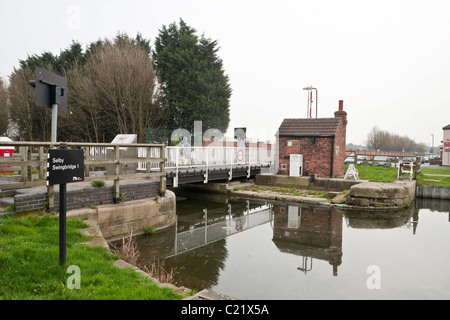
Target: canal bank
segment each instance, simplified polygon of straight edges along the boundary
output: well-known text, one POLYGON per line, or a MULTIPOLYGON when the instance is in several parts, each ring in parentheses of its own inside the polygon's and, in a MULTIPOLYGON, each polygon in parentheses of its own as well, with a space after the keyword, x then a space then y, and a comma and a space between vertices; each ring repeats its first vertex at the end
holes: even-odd
MULTIPOLYGON (((166 190, 165 196, 157 199, 136 200, 125 203, 113 205, 107 205, 71 210, 67 212, 67 218, 83 220, 89 227, 79 230, 83 234, 89 236, 90 240, 84 244, 95 246, 99 246, 111 251, 110 243, 118 239, 122 239, 131 236, 143 235, 145 227, 152 226, 159 230, 164 230, 174 225, 176 217, 176 196, 172 191, 166 190)), ((115 267, 132 269, 143 276, 148 278, 160 288, 170 288, 176 293, 184 295, 188 295, 184 300, 235 300, 234 298, 227 296, 208 290, 202 290, 192 295, 189 294, 192 290, 183 286, 177 286, 173 284, 163 282, 136 266, 122 259, 119 259, 114 262, 115 267)))
POLYGON ((257 175, 254 182, 242 182, 236 181, 225 183, 219 183, 190 185, 183 188, 194 190, 202 190, 208 192, 212 192, 227 193, 239 196, 264 199, 317 205, 362 208, 370 210, 395 210, 407 207, 411 205, 415 198, 416 180, 398 180, 392 183, 371 182, 363 180, 350 180, 327 178, 295 177, 291 177, 284 175, 257 175), (301 193, 296 191, 302 189, 312 191, 301 193), (290 191, 283 190, 282 188, 289 189, 290 191))

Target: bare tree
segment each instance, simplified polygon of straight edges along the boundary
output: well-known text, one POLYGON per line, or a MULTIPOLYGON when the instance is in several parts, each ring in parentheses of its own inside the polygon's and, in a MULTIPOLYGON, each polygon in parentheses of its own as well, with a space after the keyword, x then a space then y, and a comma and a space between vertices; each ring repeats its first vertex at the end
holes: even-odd
POLYGON ((69 104, 71 115, 67 116, 67 124, 79 130, 88 141, 102 141, 109 142, 118 134, 137 133, 139 142, 145 142, 147 127, 157 127, 165 113, 158 102, 159 93, 156 84, 156 75, 152 61, 147 51, 140 46, 129 42, 113 43, 107 42, 95 50, 83 67, 76 67, 70 75, 69 104))
POLYGON ((8 88, 10 118, 17 127, 19 136, 13 138, 28 141, 49 141, 51 134, 51 110, 48 108, 35 106, 34 98, 35 94, 34 90, 28 83, 29 80, 34 79, 33 71, 29 68, 25 68, 23 69, 15 70, 10 77, 10 84, 8 88))
POLYGON ((369 150, 374 150, 400 152, 420 152, 425 151, 426 147, 424 144, 417 143, 413 140, 406 136, 400 136, 400 135, 387 132, 388 131, 381 130, 377 127, 374 127, 367 137, 367 146, 369 150))

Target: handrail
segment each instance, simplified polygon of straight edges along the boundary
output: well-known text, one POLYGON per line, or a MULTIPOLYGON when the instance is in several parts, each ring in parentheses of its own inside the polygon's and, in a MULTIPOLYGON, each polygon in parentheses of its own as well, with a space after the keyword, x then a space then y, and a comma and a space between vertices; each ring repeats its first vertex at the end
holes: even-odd
POLYGON ((178 187, 178 177, 179 171, 189 167, 204 168, 204 183, 208 182, 209 169, 213 167, 225 167, 230 169, 228 172, 228 180, 233 179, 233 166, 243 166, 247 168, 247 177, 251 176, 251 166, 266 165, 271 165, 272 161, 272 154, 268 157, 266 148, 242 147, 233 147, 213 146, 209 145, 204 147, 188 146, 184 146, 166 147, 166 162, 165 166, 166 170, 170 169, 175 171, 173 186, 178 187))
MULTIPOLYGON (((60 142, 56 143, 52 142, 2 141, 0 144, 2 147, 11 146, 19 153, 14 153, 12 157, 0 157, 0 166, 13 167, 20 167, 20 177, 8 178, 1 177, 4 180, 10 180, 12 183, 4 184, 0 185, 0 190, 5 190, 43 186, 47 185, 45 173, 47 165, 47 155, 48 149, 64 145, 68 148, 82 148, 85 152, 85 181, 99 180, 99 176, 90 176, 91 168, 111 166, 111 173, 101 177, 101 179, 110 180, 114 180, 114 201, 118 203, 120 196, 120 190, 119 181, 126 179, 149 178, 159 178, 159 192, 162 196, 165 192, 165 164, 166 160, 163 156, 165 153, 165 144, 150 144, 134 143, 130 144, 118 143, 60 142), (120 173, 121 165, 137 164, 142 163, 148 164, 145 172, 139 172, 128 174, 124 174, 120 173), (136 156, 120 151, 129 148, 143 148, 150 151, 145 157, 138 157, 136 151, 136 156), (38 168, 39 173, 39 177, 37 181, 33 181, 31 171, 32 168, 38 168), (158 167, 152 167, 150 163, 159 163, 158 167), (152 154, 151 149, 159 150, 152 154)), ((53 208, 54 199, 53 192, 53 186, 47 186, 47 194, 49 205, 49 209, 53 208)))

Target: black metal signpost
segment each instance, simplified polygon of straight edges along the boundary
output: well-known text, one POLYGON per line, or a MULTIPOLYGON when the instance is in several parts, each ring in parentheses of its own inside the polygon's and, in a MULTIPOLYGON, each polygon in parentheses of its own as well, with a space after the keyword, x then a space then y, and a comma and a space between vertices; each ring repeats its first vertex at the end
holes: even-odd
POLYGON ((52 185, 59 184, 59 254, 60 265, 64 265, 66 261, 66 183, 84 181, 84 150, 68 150, 65 145, 61 145, 59 149, 50 149, 48 152, 47 175, 47 184, 52 185))
MULTIPOLYGON (((84 157, 83 150, 67 150, 63 144, 59 149, 50 149, 48 154, 47 177, 47 185, 52 186, 56 184, 60 185, 59 243, 60 265, 64 265, 66 261, 66 183, 75 182, 84 180, 84 157)), ((67 111, 67 79, 44 69, 37 67, 35 70, 35 80, 30 80, 29 84, 35 88, 35 104, 38 106, 52 108, 51 142, 57 142, 57 117, 58 111, 67 111)))

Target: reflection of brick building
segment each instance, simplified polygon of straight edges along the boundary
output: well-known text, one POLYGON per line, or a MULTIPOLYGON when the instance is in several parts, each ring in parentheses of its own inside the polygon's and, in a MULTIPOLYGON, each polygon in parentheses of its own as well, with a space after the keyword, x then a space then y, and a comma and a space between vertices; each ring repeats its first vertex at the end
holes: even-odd
POLYGON ((274 232, 273 241, 281 251, 307 257, 328 261, 333 267, 333 274, 337 276, 337 267, 342 263, 342 213, 329 208, 280 205, 274 205, 273 209, 274 219, 274 232))
POLYGON ((347 114, 343 109, 343 101, 339 100, 339 110, 335 112, 335 118, 329 118, 284 119, 277 133, 278 145, 279 173, 289 175, 289 154, 303 154, 303 175, 309 175, 313 173, 318 176, 325 177, 342 176, 346 173, 344 168, 345 156, 346 131, 347 119, 347 114))

